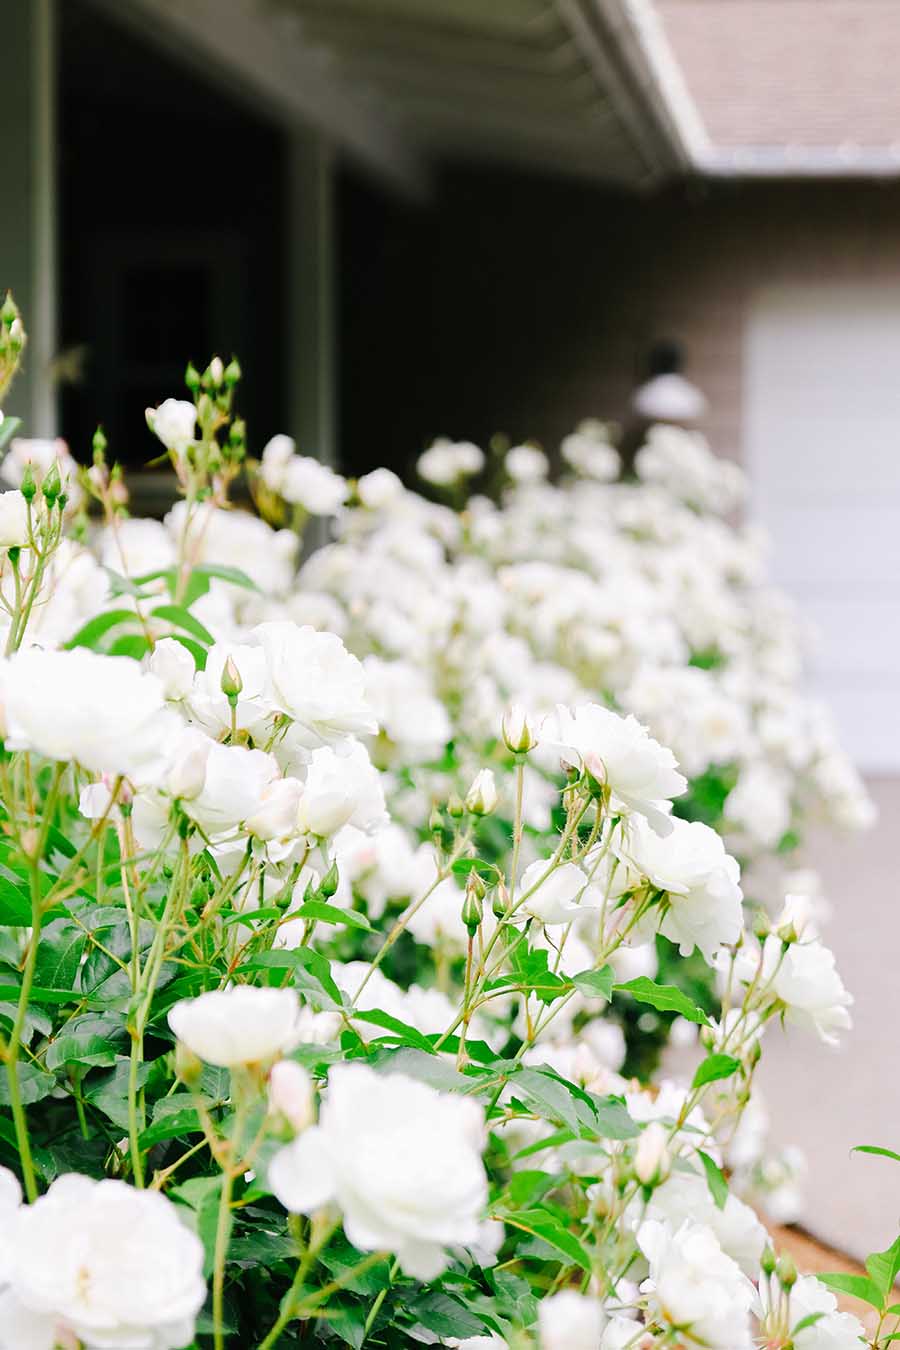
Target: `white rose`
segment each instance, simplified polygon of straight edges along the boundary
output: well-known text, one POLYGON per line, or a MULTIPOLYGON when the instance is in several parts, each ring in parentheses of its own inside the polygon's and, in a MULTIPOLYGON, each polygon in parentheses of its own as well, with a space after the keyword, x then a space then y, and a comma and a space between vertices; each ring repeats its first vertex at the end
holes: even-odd
POLYGON ((196 409, 192 402, 170 398, 154 409, 146 409, 147 424, 169 451, 179 456, 184 455, 188 447, 194 440, 196 428, 196 409))
POLYGON ((442 439, 437 441, 427 450, 421 454, 417 462, 417 471, 422 479, 436 486, 449 486, 461 478, 479 473, 484 466, 484 455, 480 448, 469 442, 453 442, 442 439))
POLYGON ((179 1218, 175 1206, 157 1191, 135 1189, 118 1180, 96 1180, 69 1173, 58 1178, 36 1202, 19 1210, 13 1225, 14 1257, 9 1289, 0 1298, 0 1346, 5 1350, 24 1350, 30 1343, 48 1348, 75 1338, 88 1350, 120 1350, 126 1345, 155 1350, 175 1350, 193 1340, 195 1318, 205 1299, 202 1243, 179 1218))
POLYGON ((283 434, 275 434, 264 447, 261 458, 261 475, 266 485, 272 492, 281 493, 285 470, 294 455, 296 447, 293 438, 283 434))
POLYGON ((164 786, 173 798, 188 799, 198 796, 205 782, 207 760, 214 742, 195 726, 186 726, 172 739, 164 786))
POLYGON ((299 832, 298 811, 304 790, 303 785, 297 779, 289 777, 273 781, 264 788, 258 809, 245 822, 246 832, 263 840, 283 840, 299 832))
POLYGON ((401 479, 389 469, 380 467, 360 477, 357 484, 357 492, 360 502, 367 508, 372 510, 385 509, 404 495, 405 490, 401 479))
POLYGON ((371 763, 366 748, 356 741, 335 750, 327 745, 312 751, 298 810, 298 826, 302 832, 319 836, 332 835, 348 823, 362 830, 370 830, 387 821, 380 775, 371 763))
POLYGON ((259 625, 250 636, 265 652, 269 680, 268 695, 274 708, 290 717, 307 730, 316 742, 334 740, 347 734, 374 733, 378 728, 366 702, 364 673, 360 662, 348 652, 340 638, 330 633, 321 633, 308 626, 301 627, 286 621, 273 621, 259 625))
POLYGON ((572 863, 565 863, 556 868, 544 881, 540 880, 548 870, 548 862, 539 858, 525 869, 517 889, 515 916, 530 916, 548 925, 570 923, 574 917, 593 905, 582 903, 588 884, 588 878, 579 866, 572 863), (533 894, 527 894, 534 888, 533 894))
POLYGON ((310 1074, 299 1064, 290 1060, 279 1060, 272 1066, 268 1081, 268 1093, 269 1111, 274 1115, 283 1116, 298 1134, 314 1122, 314 1085, 310 1074))
MULTIPOLYGON (((671 832, 662 838, 641 817, 635 817, 629 827, 627 840, 622 849, 623 856, 644 876, 668 895, 668 906, 658 931, 679 945, 681 955, 688 956, 697 946, 709 963, 723 944, 736 942, 743 928, 742 896, 739 865, 726 851, 720 835, 704 824, 673 818, 671 832)), ((656 911, 651 910, 646 918, 655 920, 656 911)))
POLYGON ((581 1294, 572 1289, 564 1289, 556 1294, 544 1297, 538 1305, 538 1320, 541 1350, 598 1350, 602 1333, 607 1320, 602 1304, 598 1299, 581 1294))
MULTIPOLYGON (((814 1276, 801 1276, 790 1291, 790 1326, 795 1326, 807 1317, 818 1315, 818 1320, 791 1338, 795 1350, 860 1350, 866 1344, 866 1332, 860 1321, 852 1314, 839 1311, 835 1295, 814 1276)), ((766 1282, 761 1280, 759 1287, 764 1309, 766 1305, 766 1282)))
POLYGON ((286 467, 280 493, 289 503, 301 506, 311 515, 334 515, 346 499, 348 491, 347 481, 328 466, 312 457, 298 457, 293 458, 286 467))
POLYGON ((561 705, 544 722, 541 736, 543 744, 555 746, 565 762, 587 770, 597 781, 610 786, 612 797, 612 808, 616 813, 644 815, 658 833, 666 833, 671 827, 671 798, 685 792, 687 781, 678 771, 674 754, 652 738, 633 716, 622 717, 597 704, 587 703, 571 709, 561 705))
POLYGON ((0 493, 0 547, 4 548, 21 547, 27 545, 29 541, 28 504, 21 491, 11 490, 0 493))
POLYGON ((184 699, 190 691, 196 671, 194 658, 182 643, 173 638, 161 638, 156 644, 148 662, 148 669, 161 681, 166 699, 176 701, 184 699))
POLYGON ((296 992, 290 989, 260 988, 244 985, 209 992, 175 1004, 168 1014, 169 1025, 180 1042, 205 1062, 222 1067, 267 1063, 300 1043, 300 1005, 296 992))
POLYGON ((781 962, 781 943, 777 937, 771 936, 765 942, 761 983, 765 983, 778 968, 772 980, 772 991, 785 1005, 785 1020, 816 1030, 824 1042, 834 1045, 838 1042, 837 1032, 849 1029, 852 1023, 848 1009, 853 1004, 853 997, 845 988, 837 970, 833 953, 818 940, 793 943, 786 951, 781 962))
POLYGON ((124 774, 134 781, 151 782, 164 771, 167 744, 178 721, 166 707, 161 682, 129 658, 105 656, 80 648, 67 651, 46 651, 34 648, 20 651, 0 666, 0 691, 7 730, 6 745, 12 750, 31 750, 57 761, 73 760, 99 773, 124 774))
POLYGON ((203 787, 185 803, 186 812, 208 834, 221 834, 254 817, 262 808, 266 791, 279 775, 278 765, 273 756, 258 750, 235 746, 227 746, 210 741, 206 754, 203 787))
POLYGON ((18 1180, 10 1170, 0 1166, 0 1287, 6 1282, 14 1261, 14 1251, 12 1235, 14 1221, 22 1201, 22 1193, 18 1180))
POLYGON ((707 1226, 687 1221, 673 1232, 666 1224, 648 1220, 638 1231, 638 1244, 649 1262, 649 1278, 640 1288, 648 1297, 651 1314, 665 1326, 676 1328, 695 1342, 712 1350, 752 1350, 749 1314, 755 1291, 736 1263, 723 1253, 712 1230, 707 1226))
POLYGON ((277 1198, 290 1212, 311 1213, 334 1201, 340 1208, 348 1240, 363 1251, 384 1249, 395 1253, 405 1273, 419 1280, 434 1280, 449 1263, 445 1248, 477 1242, 487 1195, 486 1177, 481 1157, 484 1141, 483 1110, 470 1099, 442 1093, 400 1074, 379 1075, 366 1066, 344 1064, 332 1068, 319 1121, 276 1155, 269 1168, 269 1182, 277 1198))
POLYGON ((549 463, 545 454, 538 448, 525 444, 510 448, 505 457, 504 464, 509 477, 519 484, 530 484, 540 482, 545 479, 549 470, 549 463))

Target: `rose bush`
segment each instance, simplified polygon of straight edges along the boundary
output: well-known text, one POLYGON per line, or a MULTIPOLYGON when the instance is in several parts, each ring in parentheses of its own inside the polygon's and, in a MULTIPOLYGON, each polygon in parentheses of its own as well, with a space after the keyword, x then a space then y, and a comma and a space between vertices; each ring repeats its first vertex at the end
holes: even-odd
MULTIPOLYGON (((832 1040, 848 1023, 850 998, 821 939, 818 885, 789 860, 810 817, 862 825, 871 809, 823 711, 802 690, 792 616, 764 584, 760 540, 726 523, 741 477, 693 439, 658 430, 637 459, 639 481, 617 481, 617 455, 598 424, 584 424, 561 448, 574 477, 551 486, 546 455, 531 445, 486 454, 468 443, 440 442, 425 452, 420 473, 446 500, 429 503, 383 469, 350 483, 278 438, 248 464, 245 428, 233 408, 241 370, 215 358, 203 373, 187 368, 188 400, 168 399, 147 414, 176 474, 182 499, 163 523, 132 518, 122 475, 98 432, 90 469, 79 470, 61 443, 11 441, 3 472, 23 498, 6 508, 0 591, 3 832, 0 859, 0 1346, 5 1350, 233 1350, 330 1342, 358 1347, 416 1344, 641 1350, 664 1346, 832 1350, 863 1337, 862 1325, 773 1251, 749 1198, 783 1216, 797 1186, 788 1161, 766 1154, 754 1081, 764 1032, 784 1018, 832 1040), (331 516, 333 539, 296 568, 303 523, 331 516), (663 1053, 668 1036, 695 1047, 687 1081, 670 1078, 663 1053), (229 506, 229 490, 245 469, 262 519, 229 506)), ((898 1319, 888 1309, 900 1248, 872 1257, 864 1293, 882 1316, 872 1345, 887 1345, 898 1319)), ((0 392, 25 344, 21 321, 10 300, 0 314, 0 392)))

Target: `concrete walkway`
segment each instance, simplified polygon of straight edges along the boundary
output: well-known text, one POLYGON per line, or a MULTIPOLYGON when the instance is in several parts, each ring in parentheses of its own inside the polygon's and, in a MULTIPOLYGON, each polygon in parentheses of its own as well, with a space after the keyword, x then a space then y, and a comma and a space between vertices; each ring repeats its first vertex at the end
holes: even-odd
POLYGON ((850 1152, 855 1144, 874 1144, 900 1151, 900 779, 881 779, 868 784, 881 814, 874 829, 859 836, 821 835, 810 841, 807 858, 821 873, 834 914, 823 936, 834 952, 844 982, 855 998, 854 1027, 836 1051, 793 1029, 769 1031, 760 1068, 760 1078, 778 1142, 800 1144, 808 1158, 806 1227, 819 1239, 857 1257, 886 1248, 900 1233, 900 1163, 850 1152))

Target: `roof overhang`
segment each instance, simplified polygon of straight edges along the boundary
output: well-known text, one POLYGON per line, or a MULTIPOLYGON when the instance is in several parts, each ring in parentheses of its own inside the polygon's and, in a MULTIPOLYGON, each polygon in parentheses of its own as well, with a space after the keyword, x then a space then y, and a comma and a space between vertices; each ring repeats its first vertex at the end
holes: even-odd
POLYGON ((95 0, 110 16, 135 26, 148 38, 288 123, 319 127, 337 146, 412 198, 427 195, 432 167, 446 160, 490 161, 642 189, 691 170, 696 148, 662 92, 656 68, 648 61, 631 0, 95 0))

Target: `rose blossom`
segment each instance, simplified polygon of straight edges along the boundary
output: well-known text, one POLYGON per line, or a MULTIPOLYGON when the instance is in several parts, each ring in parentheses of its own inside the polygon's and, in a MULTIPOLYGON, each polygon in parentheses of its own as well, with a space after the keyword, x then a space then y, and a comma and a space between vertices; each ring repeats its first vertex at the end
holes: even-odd
POLYGON ((343 1064, 331 1069, 319 1121, 276 1155, 269 1168, 269 1182, 276 1196, 290 1212, 311 1213, 334 1201, 340 1207, 348 1240, 363 1251, 384 1249, 395 1253, 404 1272, 420 1280, 434 1280, 448 1264, 447 1247, 470 1244, 478 1240, 482 1213, 487 1201, 487 1182, 481 1156, 484 1140, 484 1112, 472 1099, 441 1093, 402 1074, 378 1074, 367 1066, 343 1064))
POLYGON ((178 722, 166 707, 161 682, 129 658, 101 655, 82 648, 65 651, 46 651, 35 648, 20 651, 0 666, 0 688, 8 749, 32 750, 58 761, 74 760, 100 773, 124 774, 133 779, 150 781, 163 770, 167 738, 178 722))
POLYGON ((659 834, 670 830, 671 798, 684 793, 687 784, 671 751, 654 740, 633 716, 622 717, 597 704, 587 703, 571 709, 560 704, 542 725, 541 743, 553 745, 564 761, 589 772, 596 781, 610 787, 613 812, 642 814, 659 834))
POLYGON ((197 1236, 180 1220, 174 1204, 154 1190, 139 1191, 119 1180, 94 1180, 76 1173, 60 1176, 34 1204, 20 1207, 12 1223, 12 1258, 8 1287, 0 1297, 0 1346, 2 1350, 45 1349, 77 1340, 88 1350, 121 1350, 126 1345, 148 1350, 177 1350, 193 1341, 195 1318, 204 1301, 203 1248, 197 1236))
POLYGON ((222 1067, 266 1063, 300 1043, 300 1005, 296 992, 290 989, 264 988, 242 985, 205 993, 194 999, 181 1000, 168 1013, 168 1023, 180 1042, 205 1062, 222 1067))

